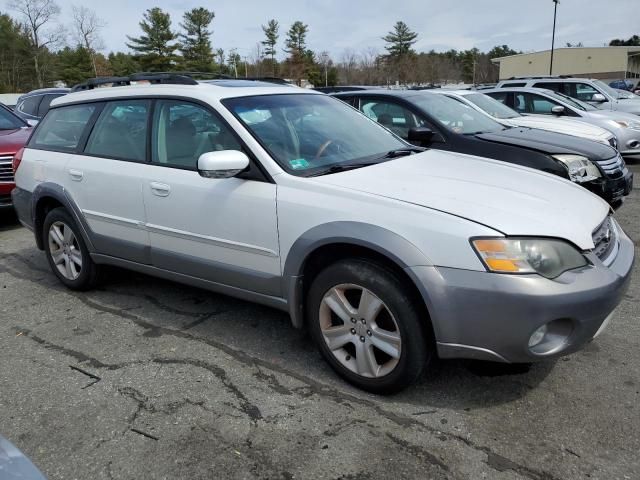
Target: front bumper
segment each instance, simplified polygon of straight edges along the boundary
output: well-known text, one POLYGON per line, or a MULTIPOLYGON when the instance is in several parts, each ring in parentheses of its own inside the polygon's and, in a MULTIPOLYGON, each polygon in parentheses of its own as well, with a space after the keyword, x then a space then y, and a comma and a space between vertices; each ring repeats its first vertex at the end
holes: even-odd
POLYGON ((590 258, 593 265, 577 271, 570 271, 553 280, 536 275, 510 275, 437 267, 413 267, 406 270, 418 285, 428 307, 437 343, 438 353, 441 358, 468 358, 516 363, 533 361, 565 355, 579 349, 594 338, 603 323, 619 303, 629 284, 634 257, 634 245, 620 228, 619 251, 613 263, 607 268, 596 257, 590 258), (529 338, 538 328, 552 321, 560 321, 571 325, 570 333, 560 346, 547 353, 534 353, 529 347, 529 338))
POLYGON ((0 209, 6 208, 10 208, 12 205, 11 192, 15 185, 14 183, 10 182, 0 182, 0 209))
POLYGON ((593 182, 589 182, 582 185, 590 191, 602 198, 610 204, 615 206, 619 205, 622 199, 630 193, 633 187, 633 181, 634 175, 629 169, 625 167, 620 177, 613 179, 609 177, 604 177, 593 182))

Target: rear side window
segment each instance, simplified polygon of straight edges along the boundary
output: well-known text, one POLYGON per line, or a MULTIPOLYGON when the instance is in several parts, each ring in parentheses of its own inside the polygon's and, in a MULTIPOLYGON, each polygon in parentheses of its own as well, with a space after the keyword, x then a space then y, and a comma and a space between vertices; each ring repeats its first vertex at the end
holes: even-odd
POLYGON ((39 149, 59 151, 75 151, 90 119, 97 107, 96 105, 73 105, 51 109, 36 129, 29 143, 29 147, 39 149))
POLYGON ((527 84, 524 82, 514 82, 510 83, 506 83, 501 86, 501 88, 518 87, 523 87, 527 84))
POLYGON ((100 115, 90 136, 85 149, 85 154, 117 159, 135 161, 146 161, 146 144, 148 120, 150 101, 146 100, 137 100, 116 101, 107 103, 100 115))
POLYGON ((18 104, 17 109, 18 111, 32 116, 36 116, 39 104, 42 99, 42 95, 34 95, 23 100, 18 104))

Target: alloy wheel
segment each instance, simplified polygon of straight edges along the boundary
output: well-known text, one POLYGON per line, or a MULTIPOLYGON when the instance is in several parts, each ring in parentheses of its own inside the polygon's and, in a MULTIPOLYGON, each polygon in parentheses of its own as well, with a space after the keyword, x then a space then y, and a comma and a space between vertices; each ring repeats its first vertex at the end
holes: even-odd
POLYGON ((76 280, 81 273, 82 267, 82 255, 78 241, 72 229, 62 221, 57 221, 51 224, 48 234, 49 251, 54 264, 61 275, 68 280, 76 280))
POLYGON ((319 319, 321 332, 327 346, 336 359, 345 367, 358 375, 369 378, 383 377, 393 371, 400 359, 402 343, 400 330, 394 316, 384 302, 370 290, 356 284, 341 284, 335 286, 326 292, 320 305, 319 319))

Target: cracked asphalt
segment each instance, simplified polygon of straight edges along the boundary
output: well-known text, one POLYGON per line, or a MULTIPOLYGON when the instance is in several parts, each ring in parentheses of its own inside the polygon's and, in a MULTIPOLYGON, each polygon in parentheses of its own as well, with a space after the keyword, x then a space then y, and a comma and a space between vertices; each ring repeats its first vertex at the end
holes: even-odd
MULTIPOLYGON (((505 366, 463 361, 438 362, 414 387, 392 397, 379 397, 356 390, 337 378, 322 360, 306 334, 291 328, 287 316, 277 311, 196 289, 120 270, 109 270, 99 289, 81 294, 64 289, 49 270, 43 253, 37 250, 31 234, 6 212, 0 214, 0 433, 26 453, 49 479, 307 479, 429 478, 434 479, 640 479, 640 275, 637 265, 630 288, 608 330, 582 351, 557 361, 525 366, 505 366)), ((637 245, 640 241, 640 192, 636 189, 616 216, 637 245)))

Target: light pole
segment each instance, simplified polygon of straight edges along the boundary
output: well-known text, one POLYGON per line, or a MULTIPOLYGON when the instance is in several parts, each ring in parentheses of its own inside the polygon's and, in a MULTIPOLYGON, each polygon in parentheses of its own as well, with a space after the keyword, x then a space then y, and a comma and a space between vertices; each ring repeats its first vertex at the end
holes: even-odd
POLYGON ((550 64, 549 75, 552 75, 553 64, 554 50, 555 36, 556 22, 557 6, 559 2, 559 0, 552 0, 554 3, 554 19, 553 23, 552 42, 551 51, 550 64))

